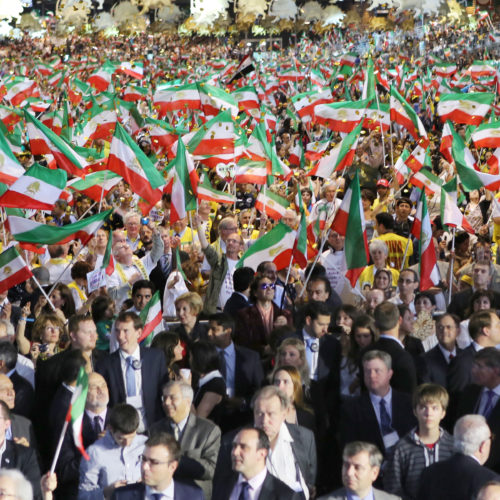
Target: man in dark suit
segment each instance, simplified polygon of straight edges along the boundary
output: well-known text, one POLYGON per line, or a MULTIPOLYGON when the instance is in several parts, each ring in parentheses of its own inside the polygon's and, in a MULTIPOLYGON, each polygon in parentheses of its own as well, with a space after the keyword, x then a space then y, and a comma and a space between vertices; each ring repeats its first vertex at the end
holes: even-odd
MULTIPOLYGON (((361 352, 361 357, 367 352, 371 350, 375 350, 387 352, 391 356, 394 375, 391 379, 391 386, 396 390, 410 394, 412 394, 416 386, 417 382, 416 368, 411 354, 407 352, 399 339, 399 326, 401 319, 398 307, 396 305, 386 301, 376 307, 374 314, 375 324, 380 332, 380 338, 361 352)), ((363 373, 363 364, 360 365, 360 376, 362 381, 364 380, 363 373)))
POLYGON ((417 423, 413 412, 410 395, 391 389, 390 381, 393 376, 390 357, 385 351, 368 351, 363 355, 364 381, 369 392, 345 402, 342 409, 340 428, 340 434, 342 446, 352 441, 362 441, 369 442, 375 445, 386 455, 401 437, 411 430, 417 423))
POLYGON ((29 381, 20 375, 15 371, 18 355, 16 347, 10 341, 0 341, 0 373, 5 374, 11 379, 15 392, 15 402, 13 411, 17 414, 28 418, 32 418, 34 398, 34 391, 29 381))
POLYGON ((165 432, 174 436, 181 447, 181 455, 179 463, 174 475, 175 480, 194 481, 202 489, 207 500, 211 499, 212 487, 212 482, 220 446, 221 430, 210 421, 196 416, 190 412, 193 398, 193 391, 190 385, 180 381, 170 381, 163 388, 162 402, 166 417, 152 425, 149 430, 150 435, 160 432, 165 432))
POLYGON ((0 449, 5 446, 1 456, 0 468, 5 469, 16 469, 23 473, 33 487, 34 497, 35 500, 41 500, 40 474, 40 470, 35 451, 33 448, 24 446, 16 443, 14 441, 6 440, 6 430, 11 426, 10 411, 7 405, 4 401, 0 401, 0 411, 1 415, 0 422, 0 449))
POLYGON ((336 412, 339 408, 340 366, 341 349, 338 340, 332 335, 327 335, 332 313, 331 309, 323 302, 311 301, 304 307, 302 316, 304 321, 301 327, 293 336, 304 342, 306 355, 310 370, 310 387, 312 403, 317 419, 317 425, 320 435, 324 434, 325 430, 336 417, 336 412))
POLYGON ((103 356, 105 352, 95 350, 97 338, 97 332, 95 324, 90 317, 82 315, 75 315, 69 318, 68 329, 71 344, 69 348, 45 360, 38 359, 35 380, 35 429, 40 450, 48 450, 50 434, 46 432, 49 425, 49 410, 54 396, 62 381, 61 374, 61 368, 65 359, 74 350, 80 350, 84 356, 89 373, 94 369, 97 359, 103 356))
POLYGON ((500 321, 494 309, 478 311, 472 314, 469 321, 469 333, 472 339, 472 343, 459 354, 450 364, 448 376, 448 389, 452 398, 456 398, 463 389, 472 382, 472 368, 475 354, 482 349, 488 347, 494 347, 500 343, 500 321))
POLYGON ((49 415, 49 423, 45 432, 49 434, 50 442, 49 449, 45 451, 46 464, 48 466, 56 450, 61 433, 64 425, 67 412, 70 405, 72 396, 80 369, 85 366, 85 358, 80 350, 73 350, 62 360, 61 373, 62 381, 57 389, 50 406, 49 415))
POLYGON ((233 285, 234 291, 226 303, 223 310, 224 313, 230 315, 235 320, 240 310, 250 305, 249 295, 250 297, 250 286, 255 274, 252 268, 248 267, 242 267, 235 270, 233 276, 233 285))
MULTIPOLYGON (((91 445, 98 439, 104 436, 109 414, 107 410, 107 406, 109 402, 109 395, 106 383, 104 379, 99 373, 94 372, 89 374, 88 383, 88 391, 82 423, 82 441, 85 449, 91 445)), ((76 447, 72 429, 68 427, 63 442, 59 458, 57 462, 55 471, 57 475, 57 488, 54 493, 55 500, 76 500, 78 493, 79 472, 80 462, 82 457, 81 453, 76 447)))
POLYGON ((142 458, 141 473, 143 483, 135 483, 115 489, 111 497, 112 500, 134 500, 157 499, 168 497, 177 500, 205 500, 202 490, 197 486, 172 479, 178 466, 181 455, 180 447, 173 436, 165 433, 156 433, 146 441, 142 458))
MULTIPOLYGON (((269 438, 271 453, 267 461, 267 467, 279 479, 294 489, 300 488, 303 492, 307 489, 312 492, 316 481, 317 463, 315 442, 313 433, 309 429, 285 422, 289 403, 287 396, 275 386, 266 386, 256 393, 253 403, 254 413, 254 426, 263 430, 269 438), (284 468, 279 464, 287 463, 292 466, 284 468), (300 485, 296 482, 299 477, 300 485)), ((231 472, 231 452, 233 440, 236 432, 230 432, 223 436, 214 478, 214 484, 218 481, 230 480, 228 476, 231 472)))
POLYGON ((467 386, 460 394, 458 403, 457 418, 467 414, 479 414, 484 416, 491 431, 493 436, 490 455, 485 465, 489 468, 500 474, 500 439, 499 435, 500 431, 500 351, 493 347, 489 347, 481 350, 475 355, 472 371, 472 375, 474 384, 467 386))
POLYGON ((7 431, 7 439, 10 439, 19 444, 36 448, 36 441, 32 424, 28 418, 14 413, 15 397, 15 393, 11 379, 6 375, 0 373, 0 399, 6 403, 11 413, 11 423, 10 430, 7 431))
POLYGON ((257 500, 299 500, 303 498, 302 494, 295 491, 271 474, 266 467, 266 461, 270 448, 269 438, 263 430, 256 428, 246 428, 238 432, 233 441, 231 456, 233 473, 227 481, 215 482, 213 498, 219 500, 228 500, 232 498, 253 498, 257 500))
POLYGON ((250 406, 250 401, 257 390, 261 387, 264 380, 263 367, 258 353, 251 349, 234 344, 232 338, 234 331, 234 321, 227 313, 217 313, 209 316, 209 340, 216 346, 220 360, 220 370, 226 383, 228 397, 222 425, 224 431, 232 430, 252 421, 250 406))
POLYGON ((417 500, 469 500, 475 497, 480 488, 489 481, 500 479, 498 475, 483 465, 487 460, 490 452, 491 442, 491 432, 483 416, 479 415, 465 415, 456 422, 453 434, 455 441, 455 448, 457 452, 450 458, 444 461, 435 463, 424 469, 421 476, 417 500))
POLYGON ((382 455, 376 446, 370 443, 355 441, 346 445, 343 452, 342 479, 344 487, 337 490, 327 495, 318 498, 318 500, 344 500, 352 498, 373 498, 373 500, 396 500, 400 498, 396 496, 374 488, 372 486, 378 476, 383 459, 382 455))
POLYGON ((106 381, 110 395, 110 405, 127 402, 137 409, 141 417, 139 432, 145 431, 148 425, 153 423, 162 417, 161 399, 161 386, 167 380, 166 362, 163 352, 158 350, 140 347, 139 342, 142 332, 142 322, 139 316, 132 312, 126 311, 120 313, 116 319, 115 326, 119 349, 101 360, 97 366, 96 371, 102 375, 106 381))
MULTIPOLYGON (((493 265, 491 261, 485 260, 480 260, 475 262, 472 268, 472 272, 473 286, 453 295, 452 299, 447 309, 451 313, 456 314, 462 320, 466 319, 465 313, 469 308, 471 298, 474 292, 478 290, 489 290, 493 274, 493 265)), ((491 305, 492 309, 496 309, 500 308, 500 293, 493 291, 490 292, 493 293, 493 302, 491 305)))
POLYGON ((436 324, 436 334, 439 344, 424 354, 425 366, 424 378, 426 382, 435 383, 447 388, 448 374, 449 368, 452 361, 462 350, 456 345, 456 339, 460 331, 460 319, 455 314, 447 313, 440 317, 436 324))

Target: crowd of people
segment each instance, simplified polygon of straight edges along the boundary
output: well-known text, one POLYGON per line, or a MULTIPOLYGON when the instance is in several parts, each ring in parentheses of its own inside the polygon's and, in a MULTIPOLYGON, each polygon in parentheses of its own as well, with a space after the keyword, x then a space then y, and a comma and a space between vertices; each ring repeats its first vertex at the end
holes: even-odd
MULTIPOLYGON (((260 46, 253 56, 246 43, 146 34, 130 38, 70 37, 63 43, 51 37, 1 43, 0 177, 7 195, 35 163, 44 171, 65 170, 69 182, 46 210, 34 209, 26 202, 2 204, 2 252, 16 247, 30 273, 17 281, 0 254, 0 496, 19 499, 272 500, 393 500, 500 499, 500 211, 497 191, 488 184, 470 190, 470 180, 457 174, 457 146, 451 156, 437 106, 445 93, 495 95, 484 122, 499 130, 500 39, 489 19, 479 15, 476 23, 460 29, 431 21, 422 31, 367 34, 336 30, 324 36, 308 33, 286 48, 260 46), (364 122, 350 163, 325 175, 310 175, 336 160, 331 153, 351 130, 332 129, 300 100, 318 105, 364 100, 370 84, 376 97, 375 117, 364 122), (346 230, 338 216, 358 183, 368 256, 354 280, 346 230), (424 286, 423 242, 415 233, 421 189, 425 189, 439 280, 424 286), (408 102, 425 131, 426 144, 391 116, 389 81, 408 102), (462 223, 448 227, 440 186, 455 180, 455 202, 463 215, 462 223), (82 372, 88 388, 78 431, 75 436, 67 414, 82 384, 82 372), (119 137, 134 157, 118 175, 116 158, 119 137), (110 211, 90 237, 82 230, 85 219, 110 211), (72 153, 88 160, 85 175, 67 166, 72 153), (36 242, 17 229, 21 217, 38 230, 36 242), (401 166, 422 143, 425 158, 404 170, 401 166), (104 110, 114 115, 97 134, 92 119, 104 110), (230 134, 217 141, 219 116, 230 134), (95 75, 112 65, 102 89, 95 75), (194 108, 184 95, 194 87, 198 95, 194 108), (36 148, 42 134, 48 146, 43 154, 36 148), (164 184, 153 185, 149 164, 164 184), (429 185, 412 177, 417 171, 425 174, 429 185), (87 178, 100 171, 104 174, 93 185, 87 178), (280 230, 284 240, 266 244, 280 230), (200 136, 211 148, 197 149, 200 136), (167 105, 158 95, 172 91, 167 105), (289 233, 295 242, 283 253, 289 233), (477 77, 475 66, 488 68, 477 77)), ((473 156, 477 173, 499 177, 497 143, 475 147, 474 126, 452 117, 452 125, 473 156)), ((23 200, 39 187, 25 184, 23 200)), ((53 191, 42 187, 40 200, 53 191)))

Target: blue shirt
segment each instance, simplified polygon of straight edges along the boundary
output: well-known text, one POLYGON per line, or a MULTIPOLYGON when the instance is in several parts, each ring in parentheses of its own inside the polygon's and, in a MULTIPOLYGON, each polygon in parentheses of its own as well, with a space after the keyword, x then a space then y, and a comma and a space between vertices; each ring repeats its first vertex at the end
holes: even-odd
POLYGON ((235 391, 235 376, 236 354, 234 345, 231 341, 231 343, 227 348, 223 349, 217 347, 217 350, 219 353, 224 352, 224 357, 226 365, 226 376, 225 378, 227 395, 230 397, 234 397, 235 391))

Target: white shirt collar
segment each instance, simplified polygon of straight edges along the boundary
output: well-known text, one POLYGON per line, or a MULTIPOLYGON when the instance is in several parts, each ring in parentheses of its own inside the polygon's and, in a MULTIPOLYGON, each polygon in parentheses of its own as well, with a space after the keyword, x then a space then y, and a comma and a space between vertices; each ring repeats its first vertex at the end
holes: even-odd
POLYGON ((199 388, 200 388, 205 384, 211 380, 218 377, 222 378, 222 375, 219 370, 214 370, 200 378, 199 383, 199 388))
POLYGON ((396 342, 404 349, 404 344, 397 338, 390 335, 382 334, 381 333, 380 338, 390 339, 396 342))
POLYGON ((450 355, 453 355, 455 358, 456 356, 456 346, 451 352, 446 349, 443 347, 438 342, 438 346, 443 355, 448 363, 450 362, 450 355))
POLYGON ((151 495, 155 493, 160 493, 164 495, 165 496, 165 500, 174 500, 174 480, 171 480, 169 486, 165 489, 161 491, 155 490, 152 488, 148 486, 146 486, 146 498, 148 499, 152 498, 151 495))
POLYGON ((243 482, 247 482, 252 490, 258 490, 262 485, 265 480, 267 473, 267 469, 264 464, 263 469, 256 475, 250 479, 247 479, 240 473, 238 478, 237 485, 241 485, 243 482))
POLYGON ((124 351, 120 349, 120 354, 123 360, 125 360, 130 356, 132 356, 132 358, 140 361, 140 349, 138 344, 135 350, 132 354, 129 354, 124 351))

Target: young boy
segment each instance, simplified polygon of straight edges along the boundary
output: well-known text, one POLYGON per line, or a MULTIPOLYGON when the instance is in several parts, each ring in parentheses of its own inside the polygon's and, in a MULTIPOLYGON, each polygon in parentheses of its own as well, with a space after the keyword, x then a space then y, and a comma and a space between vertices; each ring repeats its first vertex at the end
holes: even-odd
POLYGON ((403 500, 412 500, 416 498, 420 476, 424 468, 436 462, 445 460, 453 454, 453 437, 439 426, 445 415, 449 400, 448 392, 440 385, 428 383, 417 387, 413 396, 413 410, 419 425, 402 438, 395 446, 393 455, 388 461, 384 470, 383 482, 385 491, 401 496, 403 500))

